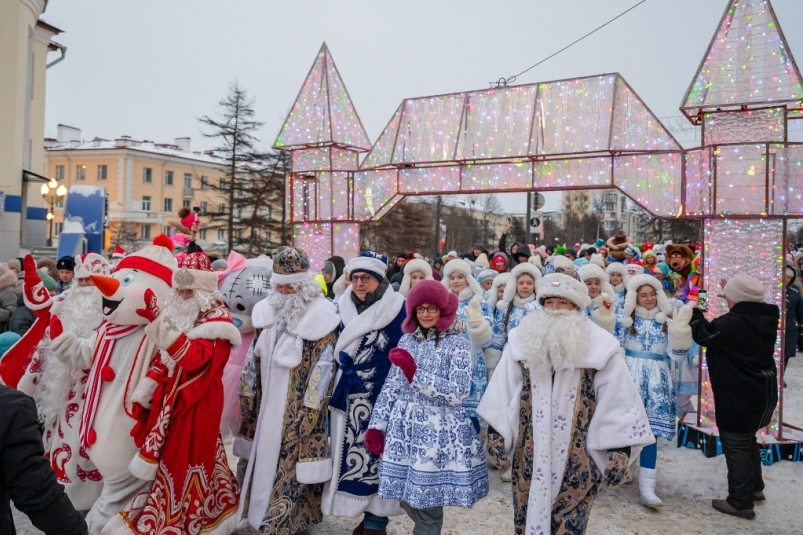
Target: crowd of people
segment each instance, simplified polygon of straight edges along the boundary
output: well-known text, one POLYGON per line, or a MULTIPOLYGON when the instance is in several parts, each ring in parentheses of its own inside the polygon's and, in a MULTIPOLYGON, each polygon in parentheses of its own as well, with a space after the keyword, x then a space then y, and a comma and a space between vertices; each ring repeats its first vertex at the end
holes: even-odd
MULTIPOLYGON (((0 438, 2 445, 0 527, 13 534, 9 499, 45 533, 136 534, 156 533, 227 534, 246 526, 267 533, 300 534, 328 515, 355 518, 354 535, 384 535, 392 516, 406 514, 414 521, 414 534, 440 534, 446 507, 470 508, 487 496, 492 476, 510 482, 516 534, 584 533, 600 485, 619 486, 638 480, 641 504, 659 510, 657 437, 672 438, 684 413, 695 411, 698 347, 706 347, 721 441, 728 465, 728 497, 711 503, 720 512, 747 519, 755 518, 754 504, 764 499, 756 431, 768 424, 778 397, 773 356, 779 310, 765 301, 766 288, 746 272, 720 284, 730 312, 710 322, 703 313, 697 246, 691 243, 637 244, 624 235, 568 248, 507 244, 508 229, 492 254, 480 243, 464 256, 452 251, 431 261, 413 252, 391 258, 369 250, 350 260, 332 256, 315 273, 305 250, 282 246, 270 257, 213 259, 190 245, 159 235, 150 246, 111 261, 94 252, 41 267, 29 256, 0 265, 0 438), (233 439, 231 466, 224 447, 233 439)), ((787 356, 794 356, 803 319, 798 258, 790 259, 787 280, 787 356)), ((186 213, 181 222, 193 233, 198 221, 186 213)))

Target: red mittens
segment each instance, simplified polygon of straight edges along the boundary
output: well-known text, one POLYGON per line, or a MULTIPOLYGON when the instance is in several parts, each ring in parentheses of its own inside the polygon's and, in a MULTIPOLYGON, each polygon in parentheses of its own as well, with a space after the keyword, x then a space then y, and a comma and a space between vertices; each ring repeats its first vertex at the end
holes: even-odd
POLYGON ((51 340, 53 340, 62 334, 64 330, 63 325, 61 321, 58 316, 52 315, 50 320, 50 324, 49 335, 51 340))
POLYGON ((417 368, 417 366, 411 354, 403 348, 394 348, 390 350, 389 358, 391 363, 397 366, 401 369, 409 383, 411 383, 417 368))
POLYGON ((378 456, 381 456, 384 450, 384 433, 376 429, 368 429, 365 434, 364 441, 365 446, 368 451, 378 456))
POLYGON ((157 303, 157 299, 153 291, 149 288, 145 290, 144 295, 145 308, 137 309, 136 311, 137 315, 146 319, 150 322, 152 322, 160 315, 160 310, 157 303))

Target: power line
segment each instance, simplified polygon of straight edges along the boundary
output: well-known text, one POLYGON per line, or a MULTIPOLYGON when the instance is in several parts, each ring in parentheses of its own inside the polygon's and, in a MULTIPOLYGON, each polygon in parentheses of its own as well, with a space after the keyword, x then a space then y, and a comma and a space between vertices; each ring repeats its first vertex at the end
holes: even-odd
POLYGON ((495 82, 488 82, 493 87, 505 87, 516 80, 520 76, 526 73, 541 64, 554 57, 576 44, 613 22, 647 1, 648 0, 641 0, 636 4, 621 13, 590 32, 561 49, 519 73, 507 78, 502 77, 495 82))

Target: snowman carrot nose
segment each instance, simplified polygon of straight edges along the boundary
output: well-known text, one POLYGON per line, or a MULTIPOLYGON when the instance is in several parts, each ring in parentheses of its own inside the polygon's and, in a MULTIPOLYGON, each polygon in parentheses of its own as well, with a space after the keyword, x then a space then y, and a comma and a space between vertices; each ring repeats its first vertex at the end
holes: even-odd
POLYGON ((102 275, 90 274, 91 279, 102 294, 107 298, 113 296, 117 291, 120 285, 120 281, 112 277, 102 275))

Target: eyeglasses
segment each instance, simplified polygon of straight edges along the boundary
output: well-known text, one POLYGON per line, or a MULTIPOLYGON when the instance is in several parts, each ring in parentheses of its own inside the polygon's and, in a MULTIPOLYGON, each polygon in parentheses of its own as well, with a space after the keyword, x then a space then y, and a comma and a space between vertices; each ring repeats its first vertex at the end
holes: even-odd
POLYGON ((352 283, 354 283, 359 282, 363 284, 367 284, 370 281, 371 277, 370 275, 353 275, 349 277, 352 283))
POLYGON ((648 299, 655 298, 657 294, 654 292, 650 293, 646 293, 638 294, 638 297, 644 299, 648 299))
POLYGON ((415 309, 418 314, 420 314, 427 313, 432 314, 436 313, 439 309, 439 307, 435 306, 419 306, 415 309))

